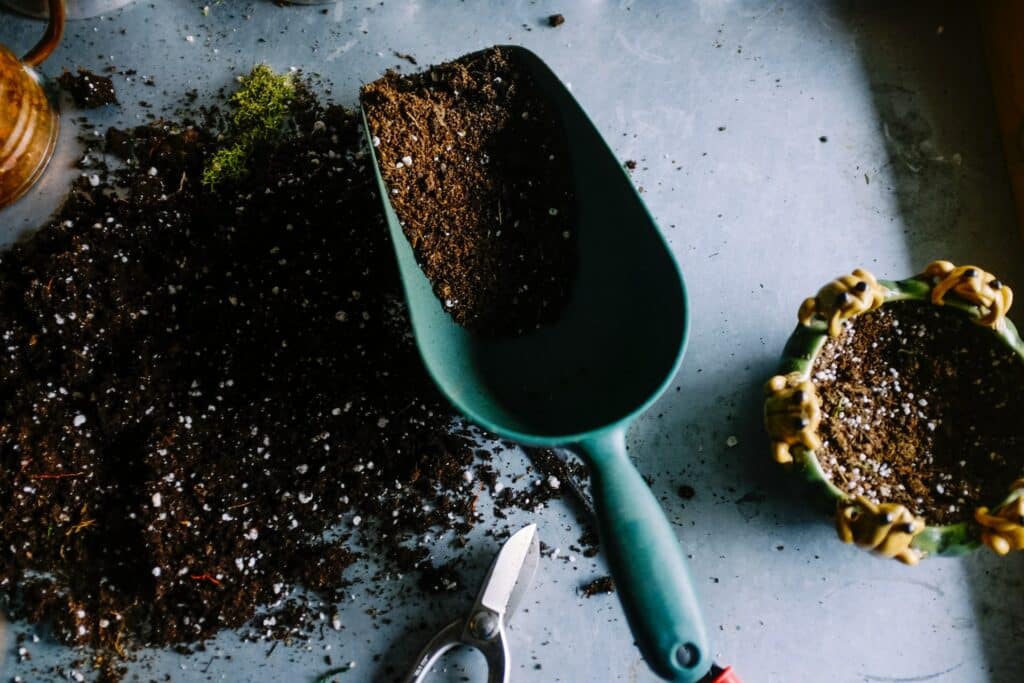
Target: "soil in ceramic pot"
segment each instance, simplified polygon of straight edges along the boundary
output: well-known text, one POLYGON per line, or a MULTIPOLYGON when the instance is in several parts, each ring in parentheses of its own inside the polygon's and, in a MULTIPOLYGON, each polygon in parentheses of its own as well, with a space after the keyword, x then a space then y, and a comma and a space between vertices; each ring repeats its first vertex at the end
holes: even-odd
POLYGON ((422 572, 428 586, 456 587, 451 569, 433 567, 434 543, 458 542, 485 514, 475 507, 480 490, 490 488, 498 506, 534 508, 561 491, 531 477, 523 489, 503 488, 487 454, 451 425, 454 415, 425 372, 411 338, 392 252, 357 114, 319 103, 303 85, 292 102, 292 134, 254 150, 251 175, 213 195, 200 184, 204 163, 217 148, 215 133, 198 126, 163 122, 85 137, 84 171, 56 219, 0 257, 0 601, 17 616, 52 623, 60 640, 111 648, 193 641, 248 623, 242 637, 299 640, 345 627, 335 607, 349 582, 376 580, 358 561, 356 541, 389 573, 422 572), (106 168, 104 158, 130 159, 116 172, 106 168), (250 623, 260 605, 269 610, 250 623))
POLYGON ((576 267, 574 204, 568 153, 560 121, 523 67, 506 50, 491 48, 407 77, 393 72, 363 88, 362 100, 369 119, 382 174, 391 193, 390 199, 421 266, 443 305, 458 323, 483 334, 495 336, 523 334, 559 317, 576 267))
POLYGON ((836 487, 851 495, 863 495, 873 501, 902 503, 932 526, 967 520, 978 505, 993 505, 1006 495, 1009 484, 1024 471, 1024 363, 989 330, 969 321, 961 312, 920 302, 896 302, 854 318, 837 338, 827 340, 810 373, 822 401, 821 448, 815 452, 826 475, 836 487))

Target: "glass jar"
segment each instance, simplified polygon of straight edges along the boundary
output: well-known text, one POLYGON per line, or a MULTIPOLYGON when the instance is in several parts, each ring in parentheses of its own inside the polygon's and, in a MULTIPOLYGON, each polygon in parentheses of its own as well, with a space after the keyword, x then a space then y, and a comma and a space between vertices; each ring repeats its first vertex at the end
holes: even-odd
MULTIPOLYGON (((110 12, 133 2, 135 0, 66 0, 67 12, 67 19, 80 19, 87 18, 110 12)), ((49 14, 47 0, 0 0, 0 6, 5 6, 19 13, 38 18, 47 18, 49 14)))
POLYGON ((50 0, 50 6, 54 10, 45 37, 21 60, 4 46, 0 46, 0 208, 12 203, 24 194, 41 176, 55 149, 59 125, 59 119, 42 86, 40 76, 31 68, 42 62, 57 45, 63 32, 64 14, 62 0, 50 0))

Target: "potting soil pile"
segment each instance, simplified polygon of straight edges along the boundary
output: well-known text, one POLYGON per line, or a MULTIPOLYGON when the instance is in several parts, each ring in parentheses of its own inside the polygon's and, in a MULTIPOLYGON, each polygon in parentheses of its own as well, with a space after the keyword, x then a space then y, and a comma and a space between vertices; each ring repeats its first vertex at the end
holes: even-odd
POLYGON ((511 51, 497 46, 406 77, 393 72, 363 88, 362 99, 372 133, 381 173, 390 191, 389 197, 419 263, 446 310, 459 323, 485 336, 523 335, 557 319, 568 297, 576 265, 575 199, 565 133, 559 118, 526 69, 511 51))
MULTIPOLYGON (((435 572, 424 536, 456 541, 485 515, 475 505, 482 488, 498 494, 497 475, 432 385, 415 350, 357 114, 319 101, 297 78, 288 84, 278 137, 235 130, 226 142, 215 139, 219 126, 164 121, 94 137, 66 206, 50 224, 0 256, 0 414, 0 587, 14 616, 54 623, 59 639, 124 652, 132 646, 195 641, 249 623, 259 606, 272 606, 246 631, 251 637, 294 638, 329 625, 359 542, 397 571, 435 572), (221 176, 211 175, 211 160, 217 151, 223 166, 245 161, 221 176)), ((500 504, 531 508, 560 491, 528 478, 522 491, 507 488, 495 497, 500 504)))

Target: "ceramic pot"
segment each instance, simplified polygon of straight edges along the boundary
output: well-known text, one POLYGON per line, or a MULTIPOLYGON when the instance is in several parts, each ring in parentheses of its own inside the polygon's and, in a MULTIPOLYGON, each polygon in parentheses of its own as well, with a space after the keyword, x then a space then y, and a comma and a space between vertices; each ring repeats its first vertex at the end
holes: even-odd
POLYGON ((798 473, 833 511, 840 539, 910 565, 929 555, 960 555, 984 545, 1001 554, 1024 547, 1024 477, 1006 483, 1007 497, 974 510, 972 516, 957 523, 934 527, 899 504, 856 497, 835 486, 827 477, 814 451, 821 446, 818 430, 822 419, 821 406, 811 375, 812 366, 830 336, 836 336, 846 320, 892 302, 916 300, 952 308, 996 335, 1024 364, 1024 344, 1013 323, 1005 317, 1012 300, 1012 291, 995 277, 974 266, 957 267, 946 261, 931 262, 922 274, 902 281, 876 280, 869 272, 859 269, 828 284, 800 307, 799 323, 785 346, 779 372, 765 387, 764 417, 776 461, 798 473))

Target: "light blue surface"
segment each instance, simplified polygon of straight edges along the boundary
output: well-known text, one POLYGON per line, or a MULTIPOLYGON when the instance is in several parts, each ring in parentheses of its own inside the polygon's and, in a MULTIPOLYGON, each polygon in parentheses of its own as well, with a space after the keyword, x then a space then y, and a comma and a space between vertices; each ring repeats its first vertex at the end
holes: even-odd
MULTIPOLYGON (((876 559, 838 542, 830 525, 799 502, 770 458, 760 424, 761 384, 771 374, 802 299, 832 277, 862 265, 880 277, 903 278, 936 257, 982 265, 1016 288, 1024 287, 1024 260, 999 146, 983 57, 969 3, 737 2, 393 2, 281 8, 267 1, 212 3, 205 18, 199 2, 141 0, 112 16, 75 22, 44 70, 114 65, 139 71, 131 84, 118 77, 122 108, 88 115, 98 125, 135 123, 192 87, 209 94, 260 61, 319 73, 332 81, 334 98, 354 105, 359 84, 400 63, 392 51, 414 54, 423 66, 495 43, 519 43, 536 52, 565 79, 620 158, 638 160, 634 177, 687 275, 692 320, 688 353, 674 386, 630 431, 629 440, 689 555, 718 660, 735 666, 748 683, 762 681, 1017 681, 1023 666, 1024 560, 981 553, 957 560, 929 560, 914 569, 876 559), (546 28, 542 19, 556 10, 567 18, 559 29, 546 28), (679 484, 693 485, 698 495, 685 502, 675 495, 679 484), (152 74, 157 88, 141 85, 152 74)), ((568 549, 580 535, 571 503, 557 502, 533 515, 480 525, 515 528, 532 519, 560 559, 542 561, 537 580, 510 628, 515 681, 652 681, 632 644, 614 597, 578 597, 576 587, 605 569, 568 549)), ((327 635, 334 661, 358 664, 342 681, 393 681, 385 666, 404 670, 428 636, 467 608, 497 546, 478 533, 467 548, 466 594, 420 601, 414 579, 394 577, 385 588, 408 596, 386 623, 369 619, 364 610, 383 604, 359 586, 341 610, 344 630, 327 635)), ((240 645, 229 632, 199 656, 151 653, 132 667, 144 681, 168 673, 175 680, 311 680, 323 667, 324 641, 301 646, 240 645)), ((38 195, 0 216, 0 241, 39 220, 44 198, 38 195)), ((0 13, 0 41, 23 51, 35 41, 39 24, 0 13)), ((16 657, 13 636, 8 628, 0 679, 39 680, 16 657)), ((57 656, 42 643, 28 643, 35 667, 57 656)), ((508 479, 525 471, 526 459, 504 455, 508 479)), ((58 198, 57 173, 43 189, 58 198)), ((467 659, 477 681, 483 669, 467 659)))

